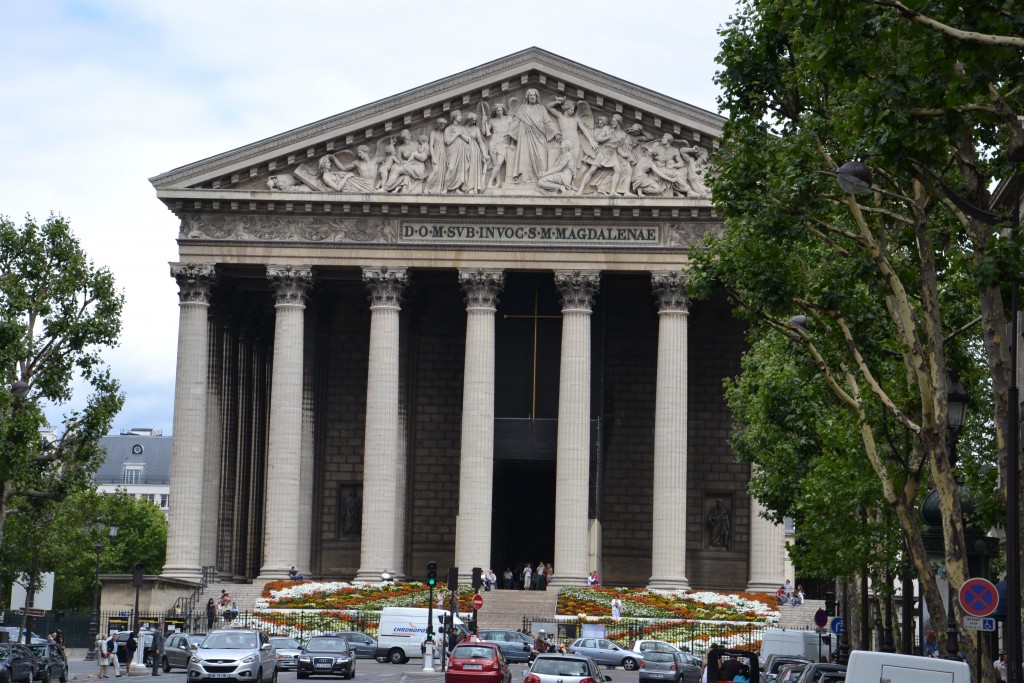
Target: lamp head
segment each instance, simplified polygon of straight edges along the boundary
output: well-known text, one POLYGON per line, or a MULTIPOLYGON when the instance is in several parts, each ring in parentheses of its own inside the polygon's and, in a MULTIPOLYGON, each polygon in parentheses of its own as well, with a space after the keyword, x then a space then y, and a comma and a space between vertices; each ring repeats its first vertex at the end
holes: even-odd
POLYGON ((839 167, 836 172, 837 180, 842 190, 847 193, 855 195, 864 193, 870 191, 872 183, 872 175, 868 166, 862 162, 858 161, 850 161, 839 167))

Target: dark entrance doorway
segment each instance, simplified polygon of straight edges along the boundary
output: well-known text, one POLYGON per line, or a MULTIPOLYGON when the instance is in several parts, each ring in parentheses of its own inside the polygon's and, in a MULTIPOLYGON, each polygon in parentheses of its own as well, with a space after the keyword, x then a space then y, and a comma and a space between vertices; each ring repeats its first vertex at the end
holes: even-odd
POLYGON ((521 461, 498 461, 495 465, 492 524, 491 567, 500 579, 506 567, 511 567, 517 573, 526 563, 553 562, 554 543, 555 489, 555 462, 521 461))

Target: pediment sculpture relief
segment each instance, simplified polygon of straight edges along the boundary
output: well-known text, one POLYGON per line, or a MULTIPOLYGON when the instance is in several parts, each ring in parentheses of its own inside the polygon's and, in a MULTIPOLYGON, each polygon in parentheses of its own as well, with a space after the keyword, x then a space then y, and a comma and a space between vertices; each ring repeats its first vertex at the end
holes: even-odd
POLYGON ((265 182, 271 190, 298 192, 336 192, 353 193, 594 195, 709 198, 711 193, 704 182, 710 169, 708 149, 698 144, 681 143, 670 133, 650 135, 639 122, 627 127, 621 115, 595 112, 586 100, 573 101, 560 95, 549 97, 545 103, 538 88, 528 88, 521 101, 514 95, 506 101, 480 101, 477 111, 454 110, 418 128, 401 129, 400 133, 299 163, 292 171, 273 175, 265 182))

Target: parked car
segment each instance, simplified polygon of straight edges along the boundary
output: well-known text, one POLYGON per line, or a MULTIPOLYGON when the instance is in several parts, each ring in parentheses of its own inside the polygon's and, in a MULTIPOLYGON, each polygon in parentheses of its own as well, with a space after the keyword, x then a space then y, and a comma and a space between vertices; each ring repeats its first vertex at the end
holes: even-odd
POLYGON ((258 683, 277 683, 276 653, 266 634, 259 630, 230 629, 211 631, 193 654, 189 662, 187 671, 189 683, 197 683, 214 678, 221 679, 227 678, 258 683))
POLYGON ((621 666, 625 670, 631 671, 637 669, 643 658, 641 653, 623 648, 613 641, 601 638, 579 638, 567 647, 567 654, 580 654, 590 657, 598 664, 613 667, 621 666))
POLYGON ((612 680, 610 676, 602 675, 598 666, 592 659, 584 655, 538 654, 524 673, 523 683, 580 683, 585 680, 592 681, 596 683, 605 683, 612 680))
POLYGON ((635 640, 632 644, 630 649, 635 652, 644 653, 648 651, 673 653, 682 651, 680 649, 663 640, 635 640))
POLYGON ((802 662, 803 663, 810 663, 810 660, 805 657, 796 655, 776 654, 772 654, 765 659, 760 673, 762 683, 774 683, 780 669, 786 664, 802 662))
POLYGON ((846 672, 846 665, 830 663, 818 663, 814 662, 807 665, 796 679, 796 683, 817 683, 823 674, 831 672, 846 672))
POLYGON ((481 641, 494 643, 500 647, 509 662, 529 662, 537 655, 533 647, 534 639, 527 634, 515 630, 493 629, 482 629, 478 631, 478 636, 481 641))
MULTIPOLYGON (((161 659, 161 665, 164 672, 169 672, 176 668, 181 669, 187 669, 189 661, 198 647, 205 637, 204 635, 181 633, 174 633, 165 638, 164 653, 161 659)), ((150 646, 152 642, 152 636, 150 636, 150 646)))
POLYGON ((782 665, 776 675, 775 683, 794 683, 803 669, 812 662, 799 661, 782 665))
POLYGON ((507 660, 501 648, 496 643, 482 642, 467 642, 455 646, 451 653, 445 675, 445 683, 511 683, 511 671, 507 660))
POLYGON ((277 666, 279 670, 296 670, 298 663, 298 658, 302 652, 302 646, 296 639, 285 636, 270 636, 270 642, 272 643, 277 654, 277 666))
MULTIPOLYGON (((19 639, 19 636, 22 632, 20 628, 16 626, 0 626, 0 630, 5 631, 9 634, 9 642, 23 642, 24 638, 23 637, 19 639)), ((31 644, 42 643, 48 643, 47 639, 42 637, 35 633, 31 633, 31 644)))
POLYGON ((29 649, 35 657, 37 663, 35 680, 47 682, 53 680, 58 680, 62 683, 66 683, 68 676, 68 663, 63 649, 58 645, 50 643, 28 645, 29 649))
POLYGON ((297 675, 298 679, 305 679, 312 675, 340 676, 347 679, 354 678, 356 669, 356 659, 347 640, 341 637, 329 636, 319 636, 309 639, 298 658, 297 675))
POLYGON ((648 650, 643 653, 643 659, 640 663, 639 681, 667 681, 671 683, 697 683, 701 680, 702 668, 689 663, 680 652, 664 652, 648 650))
POLYGON ((374 658, 377 647, 377 640, 370 636, 364 633, 353 631, 344 631, 342 632, 336 632, 330 635, 344 638, 348 641, 351 649, 357 658, 374 658))
POLYGON ((32 683, 37 666, 36 660, 31 651, 25 645, 17 643, 0 644, 0 683, 32 683))

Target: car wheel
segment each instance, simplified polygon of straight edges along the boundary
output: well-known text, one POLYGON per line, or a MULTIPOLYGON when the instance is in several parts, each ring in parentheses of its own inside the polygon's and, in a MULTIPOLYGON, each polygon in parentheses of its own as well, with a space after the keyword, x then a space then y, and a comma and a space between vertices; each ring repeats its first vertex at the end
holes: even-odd
POLYGON ((390 663, 395 664, 403 664, 408 661, 408 659, 405 654, 400 648, 395 648, 390 650, 388 654, 387 659, 390 663))
POLYGON ((169 673, 173 670, 166 656, 162 656, 162 668, 165 673, 169 673))
POLYGON ((388 660, 387 656, 376 656, 375 658, 377 662, 382 663, 386 663, 388 660))
POLYGON ((630 657, 628 657, 622 660, 622 666, 624 670, 631 671, 637 669, 637 661, 630 657))
POLYGON ((271 683, 278 683, 278 670, 275 666, 271 680, 271 683))
POLYGON ((68 670, 67 665, 64 665, 61 674, 59 678, 59 683, 67 683, 68 674, 68 670))

